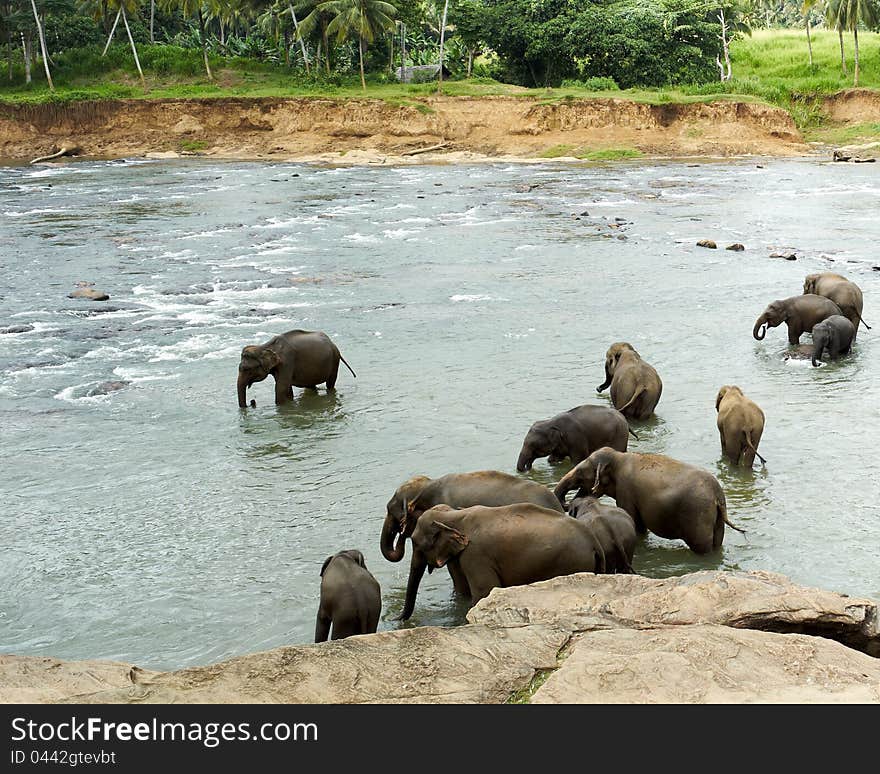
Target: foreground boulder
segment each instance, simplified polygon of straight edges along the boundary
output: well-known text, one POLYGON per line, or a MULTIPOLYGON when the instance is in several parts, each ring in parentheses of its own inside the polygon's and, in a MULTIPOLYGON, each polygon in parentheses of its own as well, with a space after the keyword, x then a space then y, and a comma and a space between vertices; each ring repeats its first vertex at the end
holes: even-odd
POLYGON ((319 644, 282 647, 205 666, 157 674, 109 662, 66 662, 10 656, 0 659, 0 700, 90 703, 448 703, 823 702, 880 702, 880 657, 880 636, 876 602, 800 586, 774 573, 705 571, 667 579, 583 573, 520 587, 494 590, 468 613, 469 624, 453 628, 423 627, 382 632, 319 644))
POLYGON ((102 301, 109 300, 110 296, 102 291, 87 287, 83 287, 75 290, 68 294, 68 298, 82 298, 97 301, 102 301))

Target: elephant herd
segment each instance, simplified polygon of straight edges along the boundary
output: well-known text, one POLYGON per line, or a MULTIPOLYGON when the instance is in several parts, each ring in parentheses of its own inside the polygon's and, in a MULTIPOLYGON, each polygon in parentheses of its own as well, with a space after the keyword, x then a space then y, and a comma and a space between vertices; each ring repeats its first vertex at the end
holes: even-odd
MULTIPOLYGON (((516 464, 517 472, 529 471, 536 459, 546 457, 552 465, 569 458, 572 467, 553 488, 494 469, 436 477, 416 476, 400 484, 388 502, 380 536, 380 550, 387 561, 398 562, 404 558, 406 540, 412 542, 412 555, 401 621, 411 617, 424 571, 447 567, 456 593, 475 604, 494 588, 531 583, 576 572, 630 573, 639 535, 651 532, 663 538, 683 540, 695 553, 704 554, 721 548, 726 526, 744 532, 729 521, 724 491, 712 473, 664 455, 628 452, 629 436, 637 438, 627 420, 645 420, 653 414, 663 392, 659 373, 627 342, 616 342, 607 349, 604 380, 597 392, 610 388, 612 406, 582 405, 533 424, 526 433, 516 464), (599 501, 604 494, 616 501, 616 507, 599 501)), ((790 344, 797 344, 803 332, 812 332, 814 367, 825 351, 831 359, 849 352, 859 323, 870 329, 861 317, 863 302, 860 288, 839 274, 809 274, 802 295, 772 302, 754 324, 753 337, 763 339, 768 328, 787 323, 790 344)), ((292 400, 292 387, 335 386, 340 360, 355 374, 326 333, 295 330, 243 349, 238 378, 238 406, 246 409, 245 391, 254 383, 274 375, 276 405, 292 400)), ((327 558, 321 570, 321 589, 314 641, 341 638, 376 631, 382 606, 380 586, 366 567, 361 551, 348 549, 327 558)), ((756 456, 765 463, 758 450, 764 426, 764 412, 736 385, 721 386, 715 403, 722 453, 731 463, 751 468, 756 456)))

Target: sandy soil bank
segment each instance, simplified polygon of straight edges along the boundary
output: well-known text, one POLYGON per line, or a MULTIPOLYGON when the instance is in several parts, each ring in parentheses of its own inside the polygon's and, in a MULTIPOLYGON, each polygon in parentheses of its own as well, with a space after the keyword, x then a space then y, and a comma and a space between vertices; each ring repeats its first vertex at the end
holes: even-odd
POLYGON ((173 155, 196 152, 218 157, 352 163, 451 162, 503 157, 521 159, 541 157, 553 148, 556 156, 572 156, 609 148, 631 148, 653 156, 801 155, 809 150, 788 112, 768 105, 730 102, 646 105, 615 99, 540 101, 530 98, 494 97, 433 97, 396 104, 380 100, 348 100, 260 98, 229 98, 194 100, 120 100, 85 102, 66 105, 0 106, 0 157, 25 160, 48 154, 65 143, 75 143, 89 156, 173 155), (414 155, 405 154, 441 144, 437 152, 414 155))

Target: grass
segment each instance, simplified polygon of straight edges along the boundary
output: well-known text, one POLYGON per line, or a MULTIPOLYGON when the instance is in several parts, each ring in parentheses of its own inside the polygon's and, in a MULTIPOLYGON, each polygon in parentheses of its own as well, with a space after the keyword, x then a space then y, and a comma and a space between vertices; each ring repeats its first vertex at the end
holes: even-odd
MULTIPOLYGON (((361 90, 357 75, 308 76, 276 65, 241 59, 211 58, 216 81, 205 78, 200 51, 169 46, 139 46, 139 52, 146 75, 147 89, 141 87, 128 46, 116 45, 102 58, 98 47, 57 54, 54 75, 58 91, 50 93, 36 70, 35 82, 25 87, 20 71, 14 82, 0 81, 0 104, 64 103, 77 100, 243 97, 319 97, 343 99, 372 98, 412 107, 425 115, 435 111, 428 101, 438 93, 436 83, 412 84, 385 82, 388 76, 374 75, 365 92, 361 90)), ((822 108, 822 97, 852 86, 852 35, 845 35, 849 74, 841 72, 837 32, 825 30, 813 31, 814 66, 808 65, 806 36, 803 30, 762 30, 733 43, 731 48, 734 78, 726 83, 684 84, 656 88, 612 90, 605 79, 589 79, 585 82, 567 81, 563 87, 534 89, 499 83, 487 78, 445 81, 441 93, 448 96, 499 96, 528 98, 543 104, 557 104, 579 99, 621 99, 644 104, 696 103, 722 100, 769 103, 787 109, 807 138, 841 142, 880 138, 875 122, 840 130, 829 126, 822 108)), ((860 32, 861 69, 860 86, 880 90, 880 34, 860 32)), ((568 155, 607 153, 614 149, 569 154, 569 150, 548 149, 547 154, 568 155)))
POLYGON ((508 704, 529 704, 533 696, 544 683, 555 671, 556 671, 556 668, 551 669, 537 669, 527 685, 520 689, 512 693, 505 703, 508 704))
POLYGON ((184 139, 179 142, 180 151, 193 152, 198 152, 206 149, 208 145, 207 141, 201 140, 190 140, 184 139))
POLYGON ((638 150, 631 148, 610 148, 591 150, 584 147, 577 148, 571 145, 561 144, 550 147, 540 154, 540 158, 552 159, 566 157, 594 161, 613 161, 640 158, 643 154, 638 150))

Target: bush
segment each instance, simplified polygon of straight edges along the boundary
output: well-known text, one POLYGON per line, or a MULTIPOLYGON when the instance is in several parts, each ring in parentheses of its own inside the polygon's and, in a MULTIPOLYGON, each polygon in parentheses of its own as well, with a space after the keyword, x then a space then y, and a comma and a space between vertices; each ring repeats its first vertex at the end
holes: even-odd
POLYGON ((590 91, 606 91, 619 90, 619 87, 613 78, 596 76, 597 77, 590 77, 584 80, 575 80, 567 79, 562 81, 561 87, 581 88, 590 91))

